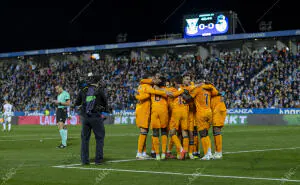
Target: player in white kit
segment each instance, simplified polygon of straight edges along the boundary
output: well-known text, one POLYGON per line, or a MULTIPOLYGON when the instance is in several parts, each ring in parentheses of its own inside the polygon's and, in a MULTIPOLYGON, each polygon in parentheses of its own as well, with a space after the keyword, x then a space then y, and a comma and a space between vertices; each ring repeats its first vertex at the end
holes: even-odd
POLYGON ((8 126, 8 131, 12 130, 11 129, 11 119, 13 115, 13 107, 6 99, 4 102, 3 109, 3 113, 4 111, 3 115, 4 119, 3 126, 3 131, 6 131, 6 123, 8 126))

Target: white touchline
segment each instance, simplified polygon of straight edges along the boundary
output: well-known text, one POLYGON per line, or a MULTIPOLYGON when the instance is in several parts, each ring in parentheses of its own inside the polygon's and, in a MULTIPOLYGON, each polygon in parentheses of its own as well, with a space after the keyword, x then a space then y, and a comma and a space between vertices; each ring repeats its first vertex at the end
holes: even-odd
POLYGON ((290 150, 299 149, 300 147, 292 147, 288 148, 278 148, 270 149, 254 150, 243 151, 229 152, 223 152, 223 154, 230 154, 245 153, 258 152, 273 151, 288 150, 290 150))
MULTIPOLYGON (((122 160, 113 160, 103 162, 105 163, 115 163, 126 162, 133 161, 137 161, 137 159, 124 159, 122 160)), ((54 166, 57 167, 62 167, 66 166, 67 167, 79 166, 82 164, 70 164, 68 165, 64 165, 54 166)))
POLYGON ((299 182, 300 184, 300 180, 295 180, 276 178, 270 178, 254 177, 236 176, 225 176, 221 175, 205 174, 189 174, 174 172, 163 172, 151 171, 133 170, 120 169, 102 168, 89 168, 79 167, 61 166, 53 166, 56 168, 67 168, 71 169, 90 170, 97 170, 104 171, 102 170, 111 171, 126 172, 139 173, 158 174, 169 175, 173 175, 190 176, 209 177, 217 178, 221 178, 240 179, 259 180, 273 181, 292 182, 299 182))
POLYGON ((115 163, 126 162, 133 161, 137 161, 137 159, 125 159, 123 160, 117 160, 105 161, 105 163, 115 163))

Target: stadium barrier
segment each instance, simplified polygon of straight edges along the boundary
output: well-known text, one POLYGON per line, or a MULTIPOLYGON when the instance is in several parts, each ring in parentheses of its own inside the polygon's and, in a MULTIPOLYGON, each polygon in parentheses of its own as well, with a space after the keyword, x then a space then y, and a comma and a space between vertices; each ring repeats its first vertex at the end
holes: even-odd
POLYGON ((287 30, 283 31, 275 31, 269 32, 251 33, 237 34, 216 36, 204 37, 181 39, 168 40, 150 41, 130 43, 111 44, 101 45, 88 46, 76 47, 62 48, 42 50, 27 51, 7 53, 0 53, 0 58, 4 58, 22 56, 26 56, 41 55, 50 54, 76 52, 80 52, 100 50, 110 50, 115 49, 132 48, 147 47, 168 46, 180 44, 189 44, 200 43, 215 42, 224 41, 248 39, 267 38, 277 37, 294 36, 300 35, 300 30, 287 30))
MULTIPOLYGON (((300 108, 289 108, 287 109, 227 109, 227 116, 225 121, 225 125, 300 125, 300 108)), ((114 124, 135 124, 135 111, 128 111, 116 110, 113 112, 114 120, 114 124)))
MULTIPOLYGON (((225 125, 300 125, 300 108, 290 108, 286 109, 227 109, 227 116, 225 121, 225 125)), ((55 115, 51 113, 49 116, 46 116, 40 112, 30 113, 25 113, 19 112, 14 115, 12 119, 12 124, 25 125, 25 124, 48 125, 56 125, 56 119, 55 115)), ((105 124, 115 124, 128 125, 132 124, 135 125, 135 110, 114 110, 112 115, 105 114, 106 118, 104 121, 105 124)), ((70 118, 66 120, 66 124, 71 125, 80 125, 80 118, 77 114, 73 114, 70 118)))
MULTIPOLYGON (((56 116, 15 116, 14 115, 12 124, 25 125, 56 125, 56 116)), ((70 125, 79 125, 80 123, 80 118, 77 114, 76 116, 72 116, 68 119, 66 120, 65 124, 70 125)))

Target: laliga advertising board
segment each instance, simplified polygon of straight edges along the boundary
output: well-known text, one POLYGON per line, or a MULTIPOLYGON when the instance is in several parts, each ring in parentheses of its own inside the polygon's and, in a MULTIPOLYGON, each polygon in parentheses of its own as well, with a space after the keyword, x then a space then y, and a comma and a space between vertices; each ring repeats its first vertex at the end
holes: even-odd
MULTIPOLYGON (((18 119, 18 124, 21 125, 29 124, 32 125, 56 125, 56 116, 19 116, 18 119)), ((72 125, 76 125, 80 124, 80 119, 78 115, 74 116, 71 116, 71 118, 66 120, 65 124, 72 125)))
MULTIPOLYGON (((288 108, 284 109, 282 108, 278 109, 227 109, 227 116, 225 121, 225 125, 300 125, 300 108, 288 108)), ((114 124, 135 124, 135 111, 130 111, 114 110, 113 113, 114 120, 114 124)))

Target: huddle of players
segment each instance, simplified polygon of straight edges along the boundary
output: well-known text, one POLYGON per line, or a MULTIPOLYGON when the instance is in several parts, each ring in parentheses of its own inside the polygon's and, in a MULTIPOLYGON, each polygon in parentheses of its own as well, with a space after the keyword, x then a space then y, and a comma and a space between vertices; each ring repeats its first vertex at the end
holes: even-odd
POLYGON ((191 80, 190 76, 186 74, 183 78, 180 76, 176 77, 169 82, 158 73, 154 75, 148 74, 141 80, 137 91, 136 98, 138 102, 136 106, 136 123, 140 130, 140 134, 138 140, 138 149, 136 158, 140 160, 150 158, 146 153, 146 138, 148 134, 149 128, 152 129, 152 149, 151 154, 154 153, 156 160, 170 158, 174 158, 171 153, 173 145, 176 145, 177 158, 182 160, 186 158, 195 159, 200 156, 198 133, 202 144, 204 155, 201 160, 222 159, 222 139, 221 130, 224 125, 226 114, 226 107, 222 96, 212 84, 206 83, 194 84, 191 80), (212 123, 213 129, 213 133, 215 145, 215 152, 212 156, 211 146, 211 142, 208 131, 212 123), (160 146, 159 133, 161 133, 161 146, 160 146), (160 147, 162 151, 160 156, 160 147))

